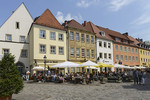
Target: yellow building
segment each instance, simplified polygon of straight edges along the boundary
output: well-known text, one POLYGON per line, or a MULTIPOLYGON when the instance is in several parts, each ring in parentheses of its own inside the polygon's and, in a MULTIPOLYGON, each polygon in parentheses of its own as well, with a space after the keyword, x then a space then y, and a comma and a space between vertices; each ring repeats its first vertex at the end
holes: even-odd
MULTIPOLYGON (((68 49, 67 47, 68 51, 67 49, 68 52, 67 57, 68 61, 74 62, 79 64, 83 63, 88 60, 90 60, 94 62, 96 61, 96 54, 95 37, 95 33, 92 33, 87 30, 84 26, 74 20, 70 20, 72 21, 65 21, 64 26, 67 31, 68 37, 67 41, 68 49)), ((72 68, 67 70, 69 70, 69 72, 81 72, 85 70, 84 68, 72 68)))
POLYGON ((50 12, 48 8, 40 17, 37 17, 33 23, 29 32, 30 54, 30 65, 31 67, 38 66, 44 66, 44 58, 43 58, 46 54, 47 59, 46 60, 46 67, 50 66, 66 61, 67 57, 66 52, 66 33, 64 29, 51 12, 50 12))
POLYGON ((139 50, 140 62, 140 66, 150 67, 150 50, 145 49, 143 48, 144 49, 140 48, 139 50))

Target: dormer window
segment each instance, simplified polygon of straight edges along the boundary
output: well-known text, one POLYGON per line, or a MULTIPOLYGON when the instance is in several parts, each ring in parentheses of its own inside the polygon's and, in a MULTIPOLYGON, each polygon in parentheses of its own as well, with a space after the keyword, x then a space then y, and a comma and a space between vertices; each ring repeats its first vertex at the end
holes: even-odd
POLYGON ((121 41, 119 37, 118 39, 116 36, 115 40, 119 42, 121 41))
POLYGON ((125 43, 127 43, 127 40, 125 39, 122 41, 125 43))
POLYGON ((20 29, 20 23, 18 22, 16 22, 16 29, 20 29))
POLYGON ((105 32, 101 31, 100 30, 99 34, 104 37, 105 36, 105 32))

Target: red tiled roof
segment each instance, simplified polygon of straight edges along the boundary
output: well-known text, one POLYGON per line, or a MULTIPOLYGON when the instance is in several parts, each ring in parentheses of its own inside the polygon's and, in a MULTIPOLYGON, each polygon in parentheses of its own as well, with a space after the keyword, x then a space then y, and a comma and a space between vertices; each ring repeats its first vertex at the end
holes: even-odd
MULTIPOLYGON (((81 29, 79 30, 89 31, 85 28, 79 23, 73 19, 69 21, 67 21, 67 26, 72 28, 81 29)), ((62 24, 65 25, 65 24, 66 23, 62 24)))
POLYGON ((130 36, 126 36, 132 41, 134 41, 134 45, 138 46, 136 45, 140 42, 134 38, 130 36))
POLYGON ((99 33, 101 30, 91 22, 90 21, 86 23, 87 24, 83 26, 87 29, 87 30, 91 32, 96 33, 96 37, 105 39, 110 40, 114 40, 106 33, 105 32, 105 36, 101 36, 99 33))
POLYGON ((111 36, 112 36, 124 39, 129 40, 128 38, 119 32, 114 31, 107 28, 102 28, 104 27, 97 26, 98 28, 111 36))
POLYGON ((34 24, 42 25, 45 26, 58 29, 63 30, 64 30, 64 29, 58 21, 54 16, 49 9, 46 9, 44 13, 34 21, 34 24))

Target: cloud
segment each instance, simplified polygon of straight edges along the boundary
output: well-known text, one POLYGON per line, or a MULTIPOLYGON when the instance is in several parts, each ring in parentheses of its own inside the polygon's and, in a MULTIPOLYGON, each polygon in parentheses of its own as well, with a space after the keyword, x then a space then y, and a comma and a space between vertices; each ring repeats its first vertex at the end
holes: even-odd
POLYGON ((117 11, 121 9, 121 8, 130 4, 135 0, 111 0, 110 5, 110 9, 113 11, 117 11))
POLYGON ((132 24, 139 25, 142 25, 150 23, 150 8, 149 4, 150 2, 148 2, 144 3, 146 2, 142 3, 143 2, 142 0, 140 4, 142 5, 138 7, 140 7, 139 13, 137 14, 140 14, 139 17, 138 17, 134 20, 130 23, 132 24))
POLYGON ((150 14, 146 14, 146 13, 142 15, 131 23, 132 24, 138 25, 142 25, 145 24, 150 23, 150 14))
POLYGON ((81 15, 80 14, 77 16, 72 16, 69 12, 65 17, 64 14, 60 11, 58 11, 56 17, 57 20, 61 23, 62 23, 66 20, 69 20, 74 19, 78 21, 83 20, 81 15))
POLYGON ((76 5, 79 7, 87 8, 88 7, 92 5, 97 3, 99 0, 80 0, 79 3, 78 1, 76 5))

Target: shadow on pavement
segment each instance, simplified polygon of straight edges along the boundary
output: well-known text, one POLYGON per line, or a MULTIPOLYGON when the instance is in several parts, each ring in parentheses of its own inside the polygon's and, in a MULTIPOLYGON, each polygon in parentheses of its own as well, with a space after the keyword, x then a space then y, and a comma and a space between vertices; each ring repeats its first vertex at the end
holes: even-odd
POLYGON ((149 76, 146 80, 146 84, 145 85, 133 84, 135 83, 128 85, 123 85, 122 87, 126 89, 136 89, 140 91, 150 91, 150 78, 149 76))

